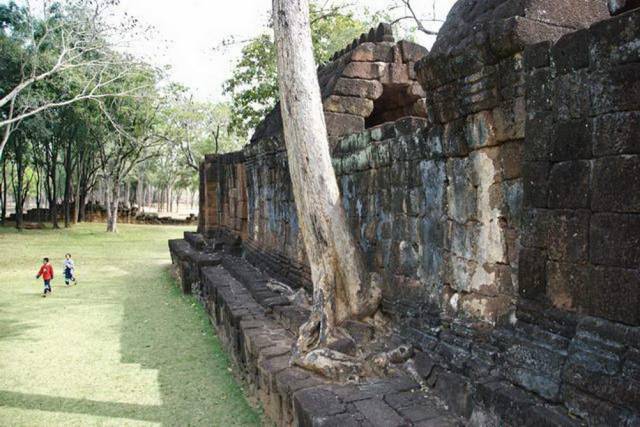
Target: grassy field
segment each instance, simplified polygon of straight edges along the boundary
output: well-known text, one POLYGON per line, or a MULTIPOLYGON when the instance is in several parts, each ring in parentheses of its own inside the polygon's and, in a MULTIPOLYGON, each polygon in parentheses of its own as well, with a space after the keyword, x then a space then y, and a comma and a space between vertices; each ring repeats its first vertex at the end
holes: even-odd
POLYGON ((233 378, 226 358, 201 308, 194 300, 179 293, 169 272, 170 260, 166 239, 180 237, 184 228, 152 226, 119 225, 120 234, 107 235, 102 224, 77 225, 69 230, 39 230, 19 232, 8 228, 0 228, 0 425, 22 426, 55 425, 205 425, 210 426, 259 425, 260 417, 248 404, 242 391, 233 378), (43 256, 51 258, 56 274, 51 297, 42 298, 42 281, 34 278, 43 256), (62 277, 62 260, 66 252, 72 253, 77 267, 78 286, 65 287, 62 277))

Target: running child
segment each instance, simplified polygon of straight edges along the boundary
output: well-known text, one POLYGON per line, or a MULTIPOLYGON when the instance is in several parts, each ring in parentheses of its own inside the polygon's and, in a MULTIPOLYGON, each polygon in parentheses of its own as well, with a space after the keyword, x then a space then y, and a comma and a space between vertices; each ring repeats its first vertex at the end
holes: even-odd
POLYGON ((69 252, 65 256, 64 264, 63 262, 64 272, 65 284, 68 286, 71 280, 74 284, 78 284, 75 277, 75 272, 74 263, 69 252))
POLYGON ((42 277, 44 284, 44 291, 42 296, 45 297, 47 296, 47 293, 51 294, 51 281, 54 277, 54 273, 53 268, 49 262, 49 258, 45 257, 43 260, 43 264, 40 269, 35 279, 42 277))

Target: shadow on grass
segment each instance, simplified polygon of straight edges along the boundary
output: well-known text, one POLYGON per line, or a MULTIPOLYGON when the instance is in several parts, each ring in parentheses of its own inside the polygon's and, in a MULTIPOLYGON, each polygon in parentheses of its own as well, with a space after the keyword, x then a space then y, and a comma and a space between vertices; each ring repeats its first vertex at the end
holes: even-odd
POLYGON ((122 362, 139 364, 144 368, 157 370, 159 388, 162 404, 158 411, 156 420, 165 425, 238 425, 247 426, 260 424, 259 416, 248 404, 242 391, 228 369, 229 364, 217 338, 212 334, 212 328, 204 311, 194 298, 183 296, 178 289, 170 272, 170 266, 161 269, 155 289, 146 289, 136 286, 128 286, 124 309, 124 319, 121 337, 122 362))
POLYGON ((23 340, 26 339, 22 337, 26 332, 34 328, 33 326, 23 322, 17 320, 0 317, 0 341, 12 339, 12 340, 19 339, 23 340))
POLYGON ((0 390, 0 406, 4 406, 30 410, 36 410, 60 413, 61 412, 108 417, 133 419, 137 420, 153 422, 160 422, 162 418, 157 406, 132 404, 113 402, 104 402, 85 399, 79 399, 49 396, 38 394, 31 394, 0 390))
MULTIPOLYGON (((17 319, 7 317, 7 312, 5 307, 9 307, 9 304, 3 303, 0 306, 0 341, 6 340, 17 339, 26 340, 23 336, 26 332, 34 328, 34 326, 17 319)), ((41 294, 37 294, 37 298, 42 298, 41 294)), ((34 293, 34 300, 36 296, 34 293)))

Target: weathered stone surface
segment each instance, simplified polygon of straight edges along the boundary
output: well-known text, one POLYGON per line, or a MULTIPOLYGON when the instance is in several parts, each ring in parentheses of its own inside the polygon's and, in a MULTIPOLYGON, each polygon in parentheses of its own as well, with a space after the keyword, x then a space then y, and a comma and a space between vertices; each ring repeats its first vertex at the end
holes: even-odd
POLYGON ((548 206, 551 208, 570 208, 574 209, 587 208, 589 200, 589 189, 591 173, 591 166, 589 161, 569 161, 555 164, 550 171, 548 186, 549 186, 549 201, 548 206))
POLYGON ((368 98, 369 99, 376 99, 382 95, 383 91, 382 84, 376 80, 368 80, 352 78, 341 78, 338 79, 334 88, 334 92, 339 95, 368 98))
POLYGON ((542 161, 538 162, 529 162, 523 171, 523 189, 524 193, 523 206, 526 208, 544 208, 548 207, 549 179, 549 174, 551 166, 549 162, 542 161))
POLYGON ((348 96, 344 96, 332 95, 324 101, 324 109, 328 112, 345 113, 363 117, 369 116, 373 110, 373 101, 365 98, 348 96))
POLYGON ((404 419, 392 408, 382 400, 376 399, 370 399, 353 402, 354 404, 359 411, 359 412, 363 414, 370 425, 378 427, 391 426, 399 426, 405 424, 404 419))
POLYGON ((318 425, 332 416, 338 414, 345 412, 346 407, 336 395, 325 389, 320 388, 302 389, 295 393, 293 397, 297 425, 309 427, 318 425))
POLYGON ((452 409, 455 413, 464 417, 469 417, 471 413, 472 407, 471 401, 472 387, 470 382, 465 376, 443 371, 438 373, 436 384, 436 389, 439 394, 452 409))
POLYGON ((590 259, 594 264, 632 268, 637 268, 640 263, 640 214, 597 214, 592 216, 590 227, 590 259))
POLYGON ((363 117, 349 114, 326 112, 325 115, 325 120, 331 136, 340 136, 360 131, 364 128, 364 121, 363 117))
POLYGON ((384 62, 394 62, 394 43, 380 43, 366 42, 359 45, 351 54, 351 58, 353 61, 384 62))
POLYGON ((624 155, 622 156, 606 157, 595 160, 593 168, 593 193, 591 206, 593 210, 603 212, 619 212, 640 213, 640 155, 624 155))
POLYGON ((382 62, 350 62, 344 70, 342 74, 346 77, 364 79, 382 79, 388 72, 389 64, 382 62))
POLYGON ((562 161, 584 159, 590 159, 592 156, 592 133, 590 121, 584 120, 575 120, 571 121, 563 121, 555 124, 555 135, 549 150, 549 159, 553 161, 562 161))
POLYGON ((594 74, 590 87, 591 109, 591 114, 603 114, 620 111, 640 110, 640 64, 636 63, 626 64, 594 74))
POLYGON ((594 120, 594 126, 593 135, 594 137, 593 146, 594 155, 598 157, 603 156, 619 154, 640 154, 640 145, 638 142, 638 134, 640 134, 640 113, 636 112, 627 112, 601 115, 594 120))
POLYGON ((400 49, 402 53, 403 62, 414 62, 414 63, 418 61, 428 54, 428 50, 424 47, 415 43, 404 40, 399 42, 400 49))
POLYGON ((589 220, 590 216, 587 211, 555 211, 551 216, 550 228, 548 230, 548 248, 549 258, 555 260, 562 260, 578 262, 587 260, 589 251, 589 220))
POLYGON ((520 257, 519 274, 519 292, 522 297, 530 299, 539 299, 544 297, 546 292, 546 253, 536 249, 528 249, 526 248, 521 251, 520 257))
POLYGON ((563 74, 589 66, 589 39, 590 33, 586 30, 581 30, 565 35, 556 42, 551 49, 551 57, 554 62, 555 68, 559 74, 563 74))

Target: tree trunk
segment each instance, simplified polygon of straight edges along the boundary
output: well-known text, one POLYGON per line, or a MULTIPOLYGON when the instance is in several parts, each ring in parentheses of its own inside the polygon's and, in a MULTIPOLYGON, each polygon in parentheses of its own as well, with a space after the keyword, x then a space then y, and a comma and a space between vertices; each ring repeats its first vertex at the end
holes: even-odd
POLYGON ((24 226, 23 218, 24 196, 25 191, 24 186, 24 173, 25 171, 23 159, 23 149, 21 148, 16 148, 14 161, 16 169, 16 173, 15 178, 12 173, 12 179, 14 190, 14 194, 16 226, 17 230, 22 230, 24 226))
POLYGON ((147 185, 147 191, 146 195, 147 197, 146 201, 147 200, 145 205, 149 207, 152 207, 153 199, 153 186, 151 185, 147 185))
POLYGON ((176 209, 176 213, 180 213, 180 205, 182 193, 182 190, 177 189, 175 192, 176 193, 175 197, 176 209))
POLYGON ((107 232, 117 232, 118 207, 119 197, 119 188, 120 184, 118 181, 113 183, 107 183, 106 193, 107 225, 107 232))
POLYGON ((138 208, 141 212, 143 207, 144 201, 144 186, 143 179, 144 178, 140 177, 137 182, 136 191, 136 203, 138 207, 138 208))
POLYGON ((41 177, 40 172, 38 167, 36 165, 35 169, 36 181, 36 204, 37 218, 37 222, 42 225, 41 204, 41 177))
POLYGON ((297 363, 313 369, 315 357, 309 357, 309 352, 328 345, 340 338, 339 326, 345 321, 351 319, 364 319, 376 313, 381 297, 380 276, 368 273, 347 221, 331 160, 322 103, 313 53, 309 22, 308 0, 273 0, 281 110, 288 161, 298 218, 310 266, 314 290, 314 307, 309 321, 301 327, 294 354, 297 363))
POLYGON ((1 199, 0 214, 0 224, 4 226, 5 225, 7 209, 7 199, 9 192, 7 187, 6 164, 6 157, 3 157, 2 160, 2 182, 1 182, 3 194, 1 199))
POLYGON ((57 191, 57 153, 51 160, 49 167, 50 190, 49 194, 49 198, 50 218, 54 229, 59 229, 58 218, 57 191))
POLYGON ((131 192, 130 194, 131 187, 131 183, 127 181, 124 185, 125 185, 125 207, 128 209, 132 208, 131 207, 130 198, 131 200, 131 192))
POLYGON ((71 196, 72 190, 71 186, 72 182, 72 144, 69 140, 67 144, 67 149, 65 155, 64 163, 65 177, 64 200, 63 204, 64 208, 64 227, 67 228, 70 226, 71 220, 71 196))
POLYGON ((86 193, 82 193, 80 196, 79 209, 79 216, 78 218, 80 222, 85 222, 87 221, 86 210, 86 193))
POLYGON ((74 224, 78 224, 80 217, 80 205, 81 183, 81 164, 79 161, 78 166, 78 171, 77 175, 75 191, 74 200, 73 223, 74 224))

